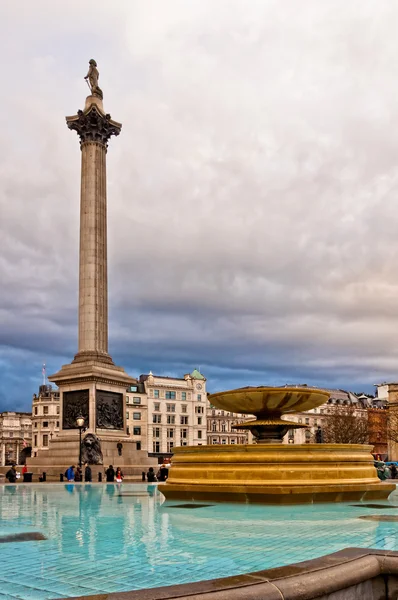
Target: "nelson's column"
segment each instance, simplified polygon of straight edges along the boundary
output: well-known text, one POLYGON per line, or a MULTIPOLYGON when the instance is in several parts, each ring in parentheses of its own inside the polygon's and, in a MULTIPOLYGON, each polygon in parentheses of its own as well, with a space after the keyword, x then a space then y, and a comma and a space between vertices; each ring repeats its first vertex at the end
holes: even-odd
MULTIPOLYGON (((90 439, 103 455, 103 462, 123 465, 151 463, 147 458, 147 453, 136 449, 136 443, 130 441, 126 426, 126 390, 137 382, 120 367, 116 366, 108 352, 108 314, 106 156, 109 139, 120 134, 121 124, 113 120, 103 109, 103 94, 98 84, 99 74, 96 63, 92 58, 87 76, 91 94, 86 99, 84 110, 79 110, 77 115, 65 118, 68 128, 77 132, 80 139, 81 157, 80 249, 79 260, 79 290, 78 351, 71 364, 64 365, 59 372, 48 378, 60 387, 60 434, 51 440, 48 452, 42 451, 32 462, 40 465, 46 453, 46 464, 76 464, 79 456, 79 431, 76 420, 80 415, 85 419, 86 433, 90 434, 81 447, 88 449, 90 439), (120 443, 124 445, 120 459, 120 443)), ((101 460, 93 458, 94 464, 101 460)))

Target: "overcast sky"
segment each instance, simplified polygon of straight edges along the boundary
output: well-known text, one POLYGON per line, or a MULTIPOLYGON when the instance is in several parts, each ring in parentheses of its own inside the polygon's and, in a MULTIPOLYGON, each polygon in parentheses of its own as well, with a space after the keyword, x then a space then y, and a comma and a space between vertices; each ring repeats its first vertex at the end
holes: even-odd
POLYGON ((77 135, 67 130, 64 117, 82 108, 88 91, 84 78, 90 57, 97 59, 106 111, 123 124, 122 135, 111 140, 108 155, 110 354, 134 377, 146 372, 179 376, 200 366, 212 391, 245 385, 303 383, 370 391, 374 383, 398 378, 398 3, 388 0, 149 0, 103 1, 3 0, 0 5, 0 240, 0 409, 28 410, 41 381, 41 366, 44 361, 50 374, 69 362, 77 350, 77 313, 80 153, 77 135))

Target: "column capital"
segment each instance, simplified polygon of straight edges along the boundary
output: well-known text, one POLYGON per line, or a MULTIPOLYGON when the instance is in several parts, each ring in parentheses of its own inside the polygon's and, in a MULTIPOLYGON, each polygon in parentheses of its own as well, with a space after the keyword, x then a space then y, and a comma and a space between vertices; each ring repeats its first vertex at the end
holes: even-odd
POLYGON ((96 104, 91 104, 85 111, 79 110, 77 114, 71 117, 66 117, 66 122, 69 129, 78 133, 81 145, 86 142, 95 142, 103 145, 107 147, 109 139, 114 135, 116 136, 120 134, 122 125, 116 121, 112 120, 110 115, 102 112, 96 104))

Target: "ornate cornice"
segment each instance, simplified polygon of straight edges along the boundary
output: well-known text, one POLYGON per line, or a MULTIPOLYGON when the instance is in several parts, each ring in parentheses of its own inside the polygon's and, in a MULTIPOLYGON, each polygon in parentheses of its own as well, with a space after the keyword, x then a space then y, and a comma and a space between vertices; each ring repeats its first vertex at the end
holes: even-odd
POLYGON ((69 129, 78 133, 81 145, 86 142, 91 142, 98 143, 106 147, 111 136, 120 134, 121 128, 121 124, 112 120, 109 114, 105 114, 99 111, 95 104, 92 104, 88 111, 79 110, 76 116, 66 118, 67 125, 69 129))

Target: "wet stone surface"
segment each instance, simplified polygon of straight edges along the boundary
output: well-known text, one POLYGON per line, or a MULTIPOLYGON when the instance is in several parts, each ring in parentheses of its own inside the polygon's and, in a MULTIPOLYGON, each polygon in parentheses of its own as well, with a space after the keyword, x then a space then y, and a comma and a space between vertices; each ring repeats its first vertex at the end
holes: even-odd
POLYGON ((39 532, 27 532, 25 533, 18 533, 7 535, 0 536, 0 543, 10 543, 21 542, 34 541, 45 540, 48 538, 39 532))
POLYGON ((212 506, 214 505, 208 504, 182 504, 178 505, 165 505, 164 508, 174 508, 181 509, 179 508, 186 509, 192 509, 208 507, 212 506))
POLYGON ((355 507, 366 508, 382 510, 389 509, 397 509, 397 506, 396 506, 389 504, 380 504, 371 503, 367 504, 356 504, 350 505, 355 507))
POLYGON ((374 521, 393 522, 398 522, 398 516, 386 515, 366 515, 364 516, 360 516, 357 518, 361 519, 374 521))

